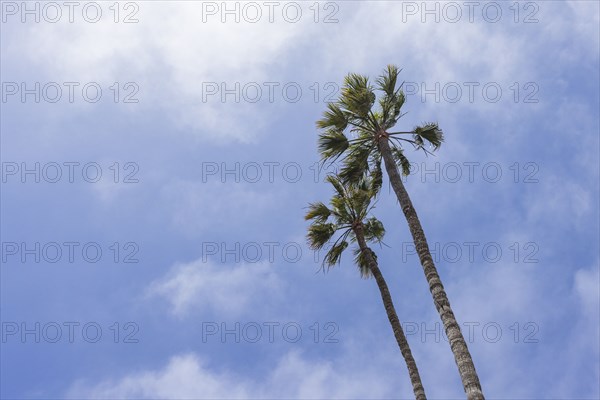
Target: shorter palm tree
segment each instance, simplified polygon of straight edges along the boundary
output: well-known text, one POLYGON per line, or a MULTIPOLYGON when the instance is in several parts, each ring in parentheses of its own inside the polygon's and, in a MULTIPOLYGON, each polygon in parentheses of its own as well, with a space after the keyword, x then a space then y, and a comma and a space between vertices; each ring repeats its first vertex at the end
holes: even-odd
POLYGON ((374 206, 370 204, 376 190, 372 181, 365 178, 355 185, 344 186, 339 177, 330 175, 326 179, 335 188, 335 193, 330 202, 331 208, 320 202, 310 204, 305 219, 312 220, 307 237, 311 249, 320 250, 329 243, 338 231, 340 234, 324 257, 323 266, 332 267, 340 263, 342 253, 349 246, 349 242, 355 242, 359 245, 354 251, 355 261, 363 278, 374 277, 379 288, 382 300, 396 339, 407 366, 416 400, 425 400, 426 397, 417 366, 399 320, 386 282, 378 266, 376 254, 367 245, 367 241, 382 242, 385 231, 382 223, 374 217, 367 217, 374 206))

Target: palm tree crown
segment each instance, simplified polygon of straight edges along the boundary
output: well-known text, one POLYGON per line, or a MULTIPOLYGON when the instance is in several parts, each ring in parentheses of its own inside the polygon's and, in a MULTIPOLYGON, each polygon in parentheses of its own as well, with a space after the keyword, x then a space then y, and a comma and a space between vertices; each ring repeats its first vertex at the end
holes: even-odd
MULTIPOLYGON (((339 177, 329 175, 326 179, 335 188, 335 193, 330 202, 330 207, 321 202, 311 203, 304 219, 312 220, 307 236, 309 245, 312 250, 320 250, 339 233, 339 235, 324 257, 323 266, 332 267, 340 263, 342 253, 348 246, 350 242, 355 243, 357 240, 354 228, 361 227, 366 240, 372 242, 381 242, 385 233, 384 225, 376 217, 367 217, 374 206, 371 202, 374 194, 371 181, 364 178, 358 185, 344 186, 339 177)), ((366 260, 359 247, 354 250, 356 264, 362 277, 367 278, 371 276, 371 272, 366 260)))
POLYGON ((403 151, 403 144, 408 143, 418 150, 422 150, 427 154, 431 153, 426 147, 427 143, 434 152, 440 147, 443 141, 443 133, 437 123, 426 123, 409 131, 389 132, 403 115, 401 109, 405 101, 405 96, 401 84, 397 86, 400 69, 390 64, 385 71, 376 81, 376 87, 370 84, 368 77, 357 74, 349 74, 345 79, 338 102, 327 104, 327 110, 317 124, 322 131, 319 136, 319 151, 324 161, 334 161, 344 154, 344 164, 339 175, 343 183, 359 181, 366 173, 370 172, 376 193, 381 188, 382 177, 380 140, 385 138, 390 145, 394 158, 404 175, 408 175, 410 171, 410 164, 403 151), (375 89, 381 92, 378 110, 374 110, 376 99, 375 89))

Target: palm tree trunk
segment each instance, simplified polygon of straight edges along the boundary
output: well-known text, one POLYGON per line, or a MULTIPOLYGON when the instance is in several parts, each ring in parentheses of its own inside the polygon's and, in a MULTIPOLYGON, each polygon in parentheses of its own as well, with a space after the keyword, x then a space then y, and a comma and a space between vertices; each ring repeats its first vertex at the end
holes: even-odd
POLYGON ((362 226, 359 225, 354 229, 361 252, 365 255, 369 266, 378 286, 389 321, 393 329, 394 334, 404 359, 407 366, 415 397, 418 400, 426 400, 426 397, 417 366, 399 320, 387 285, 380 270, 371 250, 367 245, 363 233, 362 226))
POLYGON ((387 136, 383 135, 379 141, 379 146, 392 187, 396 195, 409 226, 410 231, 434 301, 435 306, 440 316, 455 359, 466 395, 468 400, 484 400, 480 382, 470 353, 452 309, 432 258, 424 232, 415 209, 403 184, 390 148, 387 136))

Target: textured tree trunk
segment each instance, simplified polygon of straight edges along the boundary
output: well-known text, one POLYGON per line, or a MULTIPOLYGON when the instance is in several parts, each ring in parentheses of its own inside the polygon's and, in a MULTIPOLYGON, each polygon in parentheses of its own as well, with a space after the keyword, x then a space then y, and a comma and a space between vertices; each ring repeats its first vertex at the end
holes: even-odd
POLYGON ((370 269, 377 283, 389 321, 391 325, 402 355, 405 360, 407 366, 415 397, 418 400, 426 400, 426 397, 417 366, 400 323, 387 285, 375 259, 370 249, 367 245, 364 236, 362 226, 359 225, 354 229, 361 252, 365 255, 370 269))
POLYGON ((443 323, 446 334, 455 359, 466 395, 468 400, 484 400, 480 382, 470 353, 452 309, 432 258, 424 232, 415 209, 403 184, 386 135, 379 140, 379 146, 390 181, 408 223, 410 231, 434 301, 435 306, 443 323))

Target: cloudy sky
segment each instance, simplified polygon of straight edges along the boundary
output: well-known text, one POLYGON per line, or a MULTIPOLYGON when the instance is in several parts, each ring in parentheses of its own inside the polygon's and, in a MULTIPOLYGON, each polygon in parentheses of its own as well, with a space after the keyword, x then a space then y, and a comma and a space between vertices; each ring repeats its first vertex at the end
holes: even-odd
MULTIPOLYGON (((470 348, 486 396, 497 399, 596 399, 600 397, 599 222, 599 4, 592 1, 482 2, 335 1, 331 2, 234 2, 166 1, 46 3, 2 1, 1 48, 1 243, 1 397, 15 399, 84 398, 204 398, 369 399, 410 398, 413 391, 373 280, 361 280, 350 253, 329 273, 319 272, 323 255, 307 249, 303 216, 308 201, 327 201, 332 192, 322 179, 336 167, 321 169, 318 163, 315 123, 349 71, 376 77, 388 63, 400 66, 408 99, 399 126, 405 131, 425 121, 438 121, 447 139, 434 158, 410 151, 413 172, 405 182, 421 219, 447 292, 470 348)), ((464 398, 457 370, 434 307, 404 219, 392 193, 385 187, 373 213, 386 224, 385 246, 375 248, 430 399, 464 398)))

